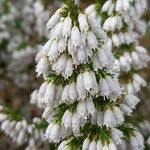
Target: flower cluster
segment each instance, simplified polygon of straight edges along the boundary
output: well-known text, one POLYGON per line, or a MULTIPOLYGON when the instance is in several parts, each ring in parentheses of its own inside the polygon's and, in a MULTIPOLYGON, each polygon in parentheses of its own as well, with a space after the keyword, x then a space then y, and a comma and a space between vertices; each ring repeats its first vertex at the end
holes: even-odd
MULTIPOLYGON (((95 74, 93 71, 87 71, 82 74, 79 74, 77 77, 76 82, 72 82, 64 86, 62 84, 61 86, 62 82, 61 80, 58 86, 55 82, 55 77, 54 77, 48 81, 44 82, 41 86, 38 93, 38 96, 41 104, 54 105, 59 102, 61 103, 65 102, 70 103, 76 102, 74 101, 85 100, 88 96, 89 98, 89 94, 94 96, 97 95, 97 96, 100 95, 104 97, 108 97, 111 98, 111 101, 116 101, 116 99, 121 93, 121 89, 117 78, 116 77, 112 78, 111 76, 107 76, 104 78, 100 78, 98 82, 97 82, 95 74)), ((56 80, 58 80, 59 77, 56 77, 56 80)))
POLYGON ((2 106, 1 105, 0 112, 0 118, 1 130, 7 135, 15 142, 19 145, 24 145, 22 144, 28 143, 26 150, 35 149, 37 149, 43 142, 44 132, 42 128, 40 128, 40 124, 42 123, 42 120, 38 118, 34 118, 32 124, 30 124, 21 116, 17 114, 11 110, 2 106))
MULTIPOLYGON (((36 69, 38 76, 42 74, 45 81, 41 86, 38 92, 38 100, 44 107, 43 117, 48 121, 49 125, 46 131, 45 136, 48 141, 56 143, 61 143, 57 149, 80 149, 82 144, 83 145, 82 149, 117 149, 118 146, 124 143, 123 137, 128 136, 131 149, 144 149, 143 141, 139 142, 139 137, 142 138, 141 134, 129 128, 129 134, 122 132, 126 114, 129 117, 140 100, 130 92, 128 93, 124 92, 120 85, 117 71, 123 71, 128 72, 132 67, 137 68, 140 62, 141 68, 146 65, 149 59, 144 48, 136 45, 138 34, 132 30, 134 30, 135 21, 132 15, 128 14, 129 9, 132 10, 140 4, 130 2, 129 0, 127 4, 132 4, 131 7, 126 5, 120 0, 115 1, 109 0, 103 5, 102 10, 99 10, 99 4, 89 6, 82 14, 77 5, 75 5, 73 0, 68 0, 65 6, 57 10, 55 14, 50 18, 47 24, 47 27, 50 33, 50 37, 47 43, 43 47, 41 51, 37 54, 36 59, 37 64, 36 69), (118 5, 118 1, 120 2, 122 9, 118 10, 115 10, 115 5, 118 5), (106 19, 99 15, 104 13, 109 17, 106 19), (131 29, 124 32, 124 24, 131 29), (126 48, 125 54, 121 52, 120 47, 126 48), (117 67, 115 62, 119 62, 117 67), (120 57, 121 53, 125 56, 120 57), (115 140, 111 138, 115 136, 115 140), (114 13, 116 11, 119 13, 114 13), (118 58, 118 53, 120 54, 118 58), (118 129, 116 128, 122 126, 118 129)), ((144 86, 144 81, 136 73, 134 76, 134 83, 136 87, 144 86), (139 77, 141 82, 136 82, 139 77)), ((138 14, 137 19, 140 19, 141 14, 138 14)))
POLYGON ((45 76, 49 75, 48 74, 48 67, 51 66, 51 70, 55 71, 57 74, 61 74, 64 78, 68 78, 69 77, 73 74, 73 70, 77 65, 82 64, 87 64, 92 58, 96 61, 93 65, 95 69, 110 68, 110 64, 114 61, 113 59, 113 55, 111 54, 111 50, 108 49, 109 53, 104 53, 106 52, 102 49, 106 49, 105 45, 100 43, 105 43, 106 37, 107 39, 106 33, 102 30, 100 25, 97 21, 97 20, 92 17, 90 17, 87 15, 76 10, 74 16, 71 16, 69 12, 64 8, 60 8, 62 9, 57 10, 55 14, 51 17, 47 24, 47 28, 50 29, 50 37, 49 41, 45 44, 43 48, 39 53, 36 58, 37 63, 38 63, 36 71, 37 71, 39 75, 43 74, 45 76))
POLYGON ((33 66, 33 59, 37 53, 39 51, 33 51, 33 49, 39 49, 39 46, 43 40, 44 39, 48 37, 45 27, 46 21, 47 21, 50 14, 49 13, 44 7, 42 2, 39 0, 35 2, 33 0, 21 1, 18 3, 13 3, 9 0, 2 0, 0 3, 0 37, 0 54, 1 52, 0 59, 1 59, 0 64, 1 64, 0 71, 2 75, 5 74, 4 76, 9 76, 14 82, 18 87, 23 87, 21 88, 27 87, 29 86, 29 82, 33 82, 33 72, 29 72, 32 74, 28 75, 27 74, 27 70, 31 70, 31 66, 33 66), (38 35, 35 37, 36 33, 38 35), (22 65, 19 64, 21 63, 22 65))
POLYGON ((135 49, 135 51, 130 52, 132 53, 125 52, 117 61, 116 59, 116 63, 117 65, 119 70, 124 70, 122 71, 128 72, 132 68, 136 70, 143 69, 141 68, 146 68, 148 64, 149 60, 150 62, 150 57, 149 57, 147 52, 144 48, 140 46, 136 46, 135 49))
MULTIPOLYGON (((98 3, 94 5, 89 6, 86 10, 85 12, 90 15, 96 17, 94 18, 99 18, 104 30, 108 33, 109 40, 108 41, 108 45, 114 50, 116 61, 115 59, 115 64, 116 64, 115 68, 123 74, 126 72, 132 72, 133 70, 136 72, 141 69, 146 68, 150 59, 146 50, 141 46, 139 46, 138 39, 141 35, 145 33, 146 29, 146 25, 144 21, 144 20, 141 19, 147 7, 147 3, 146 0, 143 1, 139 0, 131 0, 126 1, 120 0, 115 1, 109 0, 102 6, 102 11, 100 14, 100 7, 98 3), (103 17, 106 16, 108 17, 103 17)), ((130 82, 123 84, 126 89, 127 87, 127 92, 131 93, 135 93, 139 91, 141 87, 139 87, 141 83, 135 84, 135 82, 130 82)), ((124 77, 122 80, 126 80, 124 77)))

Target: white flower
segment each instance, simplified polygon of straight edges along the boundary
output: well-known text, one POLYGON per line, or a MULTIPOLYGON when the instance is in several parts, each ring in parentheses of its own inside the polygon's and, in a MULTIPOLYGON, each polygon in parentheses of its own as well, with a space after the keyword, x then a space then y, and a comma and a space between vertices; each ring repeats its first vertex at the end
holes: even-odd
POLYGON ((59 54, 66 50, 67 43, 66 43, 65 39, 61 38, 60 38, 58 42, 58 50, 59 54))
POLYGON ((83 76, 83 74, 79 74, 77 78, 77 90, 79 98, 80 99, 84 99, 86 96, 86 91, 84 87, 83 76))
POLYGON ((77 56, 78 62, 86 64, 85 63, 89 60, 85 58, 87 58, 86 52, 85 54, 85 49, 82 49, 78 48, 77 51, 77 56))
POLYGON ((79 47, 80 45, 80 40, 81 40, 80 36, 80 32, 77 26, 74 26, 72 29, 71 33, 71 37, 72 43, 75 47, 79 47))
POLYGON ((9 122, 10 124, 9 120, 5 120, 3 123, 2 121, 1 128, 3 131, 7 131, 7 130, 9 126, 9 122))
POLYGON ((108 66, 108 59, 104 51, 105 50, 99 49, 98 48, 97 56, 98 54, 99 67, 100 69, 104 67, 108 66))
POLYGON ((83 141, 82 150, 89 150, 90 142, 89 138, 87 138, 83 141))
POLYGON ((42 57, 36 67, 36 72, 39 74, 36 76, 40 76, 42 73, 44 77, 46 77, 48 72, 48 65, 49 67, 48 61, 46 57, 42 57))
POLYGON ((127 1, 123 1, 123 9, 126 11, 128 11, 130 7, 131 3, 130 5, 129 0, 125 0, 127 1))
POLYGON ((109 9, 108 12, 108 14, 110 17, 113 12, 115 8, 115 3, 112 3, 112 4, 109 9))
POLYGON ((22 128, 22 123, 21 122, 17 122, 15 128, 16 132, 17 130, 19 133, 22 128))
POLYGON ((65 70, 65 75, 67 78, 72 75, 73 71, 73 64, 71 59, 69 59, 66 61, 65 70))
POLYGON ((80 136, 80 120, 77 114, 75 114, 77 113, 73 114, 72 119, 72 129, 75 136, 80 136))
POLYGON ((138 82, 137 83, 134 79, 133 81, 132 85, 133 83, 133 87, 135 91, 135 92, 139 92, 140 90, 140 86, 141 86, 138 82))
POLYGON ((97 143, 97 149, 95 150, 102 150, 103 146, 102 142, 100 141, 102 140, 98 140, 97 143))
POLYGON ((60 100, 62 95, 63 89, 63 88, 60 84, 58 87, 57 85, 56 91, 56 95, 55 96, 56 100, 60 100))
POLYGON ((110 142, 108 148, 109 146, 109 150, 117 150, 117 148, 115 144, 114 145, 113 141, 110 142))
POLYGON ((141 133, 140 133, 136 131, 134 131, 134 133, 136 140, 137 140, 139 149, 144 149, 144 139, 141 133))
POLYGON ((77 112, 78 116, 82 118, 86 118, 86 114, 87 112, 86 107, 86 103, 84 101, 80 101, 77 106, 77 112))
POLYGON ((17 138, 17 143, 22 144, 24 140, 26 132, 24 131, 26 130, 21 130, 19 133, 18 137, 17 138))
POLYGON ((72 21, 70 17, 68 15, 67 19, 66 17, 63 24, 63 28, 62 33, 63 37, 67 38, 68 37, 71 35, 72 21))
POLYGON ((122 111, 120 110, 121 109, 115 106, 113 109, 114 117, 115 115, 115 120, 116 120, 118 124, 122 124, 124 121, 124 117, 122 111))
POLYGON ((75 83, 71 83, 69 86, 69 98, 74 101, 76 98, 77 100, 77 92, 75 83))
POLYGON ((36 104, 38 99, 38 90, 34 90, 31 95, 30 102, 32 104, 36 104))
POLYGON ((69 101, 69 85, 66 85, 64 88, 64 89, 62 93, 62 101, 69 101))
POLYGON ((146 81, 139 75, 138 74, 134 74, 133 76, 134 82, 138 83, 138 84, 143 86, 143 87, 147 85, 146 81))
POLYGON ((62 141, 60 145, 59 145, 57 150, 65 150, 66 148, 64 147, 67 147, 67 141, 63 141, 63 143, 62 141))
POLYGON ((51 123, 50 123, 47 128, 45 134, 45 138, 48 139, 50 138, 50 134, 53 126, 55 124, 51 123))
POLYGON ((46 121, 49 117, 51 113, 51 109, 48 107, 47 106, 44 110, 43 115, 42 113, 42 118, 46 119, 46 121))
POLYGON ((119 17, 117 16, 115 16, 111 18, 110 23, 111 23, 110 28, 111 26, 110 30, 113 31, 117 28, 119 22, 118 21, 119 17))
POLYGON ((119 34, 118 32, 118 37, 122 45, 123 44, 125 43, 125 40, 124 33, 120 32, 119 34))
POLYGON ((94 54, 93 57, 93 67, 94 71, 98 71, 98 69, 102 69, 104 67, 100 65, 98 58, 96 54, 94 54))
POLYGON ((141 64, 140 59, 137 53, 133 51, 131 54, 131 55, 133 62, 134 66, 135 64, 135 68, 139 69, 142 68, 142 62, 141 64))
POLYGON ((147 54, 147 50, 145 48, 140 46, 136 46, 135 48, 137 52, 147 54))
POLYGON ((90 94, 98 94, 99 90, 99 88, 96 78, 95 73, 92 71, 90 71, 90 75, 92 79, 93 85, 93 89, 91 91, 92 93, 90 94))
POLYGON ((85 32, 81 32, 81 41, 80 46, 82 50, 86 45, 87 36, 85 32))
POLYGON ((67 136, 71 134, 71 130, 68 128, 67 130, 66 128, 62 126, 61 129, 60 135, 61 139, 65 139, 67 136))
POLYGON ((71 113, 68 109, 64 114, 62 118, 62 123, 65 127, 67 130, 67 128, 71 128, 72 126, 72 115, 73 117, 72 111, 71 113))
POLYGON ((139 150, 138 143, 138 142, 135 137, 132 136, 130 139, 130 142, 132 149, 139 150))
POLYGON ((46 88, 46 91, 44 96, 44 100, 47 105, 48 102, 49 105, 53 103, 55 94, 55 86, 51 83, 49 83, 46 88))
POLYGON ((121 45, 121 41, 120 40, 116 34, 113 34, 112 36, 112 40, 115 46, 118 47, 121 45))
POLYGON ((104 31, 104 29, 103 31, 100 25, 100 24, 96 18, 90 15, 89 17, 88 15, 88 22, 92 30, 97 37, 98 38, 99 38, 104 41, 107 39, 107 35, 104 31))
POLYGON ((132 94, 136 92, 135 91, 132 83, 128 83, 126 89, 128 94, 132 94))
POLYGON ((80 13, 78 17, 79 25, 81 32, 83 31, 87 32, 89 30, 89 26, 87 21, 87 17, 86 14, 82 14, 80 13))
POLYGON ((104 21, 103 29, 106 31, 111 31, 111 19, 113 18, 109 17, 110 18, 106 19, 105 23, 104 21))
MULTIPOLYGON (((46 56, 47 52, 47 50, 46 52, 43 48, 36 56, 35 61, 38 63, 43 56, 46 56)), ((51 44, 50 42, 49 49, 51 44)))
POLYGON ((84 47, 86 55, 90 57, 91 58, 92 58, 93 52, 92 48, 91 50, 87 45, 86 47, 84 47))
POLYGON ((61 16, 60 12, 61 14, 61 9, 58 9, 53 16, 52 15, 47 24, 47 29, 51 29, 52 28, 60 21, 60 16, 61 18, 60 14, 61 16))
POLYGON ((125 96, 125 103, 132 109, 134 109, 136 105, 140 102, 140 99, 133 95, 129 94, 125 96))
POLYGON ((110 1, 106 1, 103 6, 102 9, 102 11, 107 12, 110 8, 112 4, 112 0, 108 0, 110 1))
POLYGON ((133 42, 133 40, 130 34, 126 33, 125 32, 124 39, 125 37, 125 41, 128 45, 129 44, 133 42))
POLYGON ((121 56, 119 60, 122 70, 127 72, 128 71, 132 68, 131 67, 129 63, 127 62, 126 57, 121 56))
POLYGON ((107 76, 106 79, 107 83, 109 87, 110 93, 111 93, 110 96, 113 100, 114 99, 118 97, 121 93, 121 90, 119 82, 117 78, 117 77, 112 78, 109 76, 107 76))
POLYGON ((115 59, 115 63, 113 64, 115 64, 113 69, 115 70, 113 71, 120 72, 121 70, 121 66, 119 60, 115 59))
POLYGON ((65 150, 67 146, 67 141, 64 141, 59 144, 61 145, 59 145, 57 150, 65 150))
POLYGON ((113 112, 109 109, 107 109, 104 114, 104 125, 109 126, 107 127, 112 127, 114 124, 114 118, 115 120, 113 112))
POLYGON ((96 141, 92 141, 89 146, 89 150, 96 150, 97 149, 97 145, 96 141))
POLYGON ((122 21, 120 16, 112 16, 114 17, 110 17, 104 22, 103 29, 107 31, 115 31, 115 29, 116 29, 120 30, 122 27, 122 21))
POLYGON ((103 150, 109 150, 109 149, 108 145, 104 145, 102 149, 103 150))
POLYGON ((123 133, 119 130, 115 128, 110 129, 112 130, 111 134, 112 138, 116 145, 118 145, 122 143, 122 138, 124 137, 123 133))
POLYGON ((54 143, 58 143, 60 141, 60 137, 61 127, 59 125, 55 124, 52 126, 52 128, 50 134, 50 139, 49 137, 50 141, 56 142, 54 143))
POLYGON ((103 125, 104 113, 102 111, 98 111, 97 114, 97 119, 96 117, 97 123, 99 126, 103 125))
POLYGON ((132 60, 130 54, 127 52, 125 52, 123 56, 123 58, 124 56, 126 60, 130 65, 132 62, 132 60))
POLYGON ((86 107, 88 114, 89 114, 93 116, 95 115, 96 109, 94 104, 92 100, 88 99, 86 102, 86 105, 87 109, 86 107))
POLYGON ((38 94, 39 99, 42 99, 44 97, 47 86, 47 82, 44 82, 40 87, 38 94))
POLYGON ((95 34, 91 31, 87 32, 87 39, 88 47, 91 49, 96 49, 98 46, 98 42, 95 34))
POLYGON ((76 51, 77 50, 74 46, 70 37, 68 40, 68 49, 69 55, 70 53, 73 57, 74 55, 74 54, 76 51))
MULTIPOLYGON (((109 67, 111 68, 112 65, 114 65, 115 60, 114 56, 112 52, 111 46, 108 45, 109 43, 106 45, 107 46, 103 48, 103 50, 107 58, 108 62, 108 65, 110 65, 106 67, 109 67)), ((106 64, 107 64, 107 63, 106 62, 106 64)))
POLYGON ((129 116, 130 116, 132 112, 133 112, 131 108, 124 104, 121 104, 120 107, 121 111, 125 114, 129 116))
POLYGON ((54 40, 51 45, 50 49, 47 56, 48 56, 50 61, 53 61, 57 59, 59 55, 58 50, 58 40, 54 40))
POLYGON ((93 81, 89 71, 87 71, 83 73, 83 77, 84 87, 87 91, 90 91, 93 87, 93 81))
POLYGON ((89 6, 85 9, 85 13, 89 15, 93 12, 95 11, 95 5, 94 4, 89 6))
POLYGON ((116 2, 116 6, 115 10, 119 12, 121 12, 123 9, 123 0, 117 0, 116 2))
POLYGON ((29 146, 34 147, 35 147, 35 139, 34 138, 30 138, 29 141, 29 146))
POLYGON ((62 21, 60 22, 56 25, 54 29, 51 33, 53 35, 51 35, 53 39, 57 38, 58 39, 62 37, 63 21, 62 23, 62 21))
POLYGON ((107 82, 105 79, 101 78, 99 81, 99 87, 100 95, 106 97, 104 96, 108 97, 110 92, 107 82))
POLYGON ((63 70, 64 70, 66 63, 66 57, 62 55, 57 61, 56 64, 56 70, 53 71, 57 71, 55 72, 59 73, 63 70))

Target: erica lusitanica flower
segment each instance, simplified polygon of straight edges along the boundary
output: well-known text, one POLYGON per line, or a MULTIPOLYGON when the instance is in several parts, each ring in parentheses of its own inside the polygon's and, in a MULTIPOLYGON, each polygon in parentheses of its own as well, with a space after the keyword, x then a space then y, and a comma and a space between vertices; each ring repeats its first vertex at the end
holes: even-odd
POLYGON ((47 141, 58 144, 58 150, 75 150, 79 149, 86 150, 106 150, 127 149, 133 149, 140 150, 144 149, 143 137, 132 125, 126 122, 126 116, 130 116, 135 106, 139 103, 140 99, 136 97, 135 92, 139 90, 140 86, 145 86, 145 81, 136 73, 132 74, 133 82, 124 84, 122 76, 122 74, 128 74, 132 68, 136 70, 144 67, 150 59, 146 51, 143 47, 139 46, 137 41, 139 36, 144 32, 145 26, 138 28, 138 24, 144 24, 140 19, 143 12, 146 7, 145 1, 135 0, 109 0, 105 2, 103 6, 98 2, 81 11, 74 1, 75 0, 68 0, 64 6, 56 11, 54 15, 49 20, 47 24, 47 28, 50 34, 48 42, 43 47, 36 58, 38 75, 43 75, 45 81, 41 86, 38 93, 40 97, 39 101, 45 109, 43 117, 50 123, 45 134, 47 141), (135 91, 133 92, 128 88, 131 83, 135 91), (140 7, 140 11, 136 10, 140 7))

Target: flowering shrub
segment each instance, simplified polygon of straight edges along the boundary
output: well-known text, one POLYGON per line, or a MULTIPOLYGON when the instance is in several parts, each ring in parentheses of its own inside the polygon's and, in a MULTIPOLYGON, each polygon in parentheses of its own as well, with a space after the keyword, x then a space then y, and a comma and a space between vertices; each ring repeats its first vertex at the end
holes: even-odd
MULTIPOLYGON (((144 138, 137 128, 129 119, 140 100, 137 95, 141 88, 146 86, 146 82, 137 72, 146 67, 150 59, 145 48, 141 46, 138 41, 141 36, 146 32, 147 26, 146 22, 141 18, 147 7, 146 0, 107 0, 103 5, 99 1, 89 6, 84 10, 79 9, 79 1, 71 0, 66 0, 66 3, 53 14, 47 23, 47 29, 49 33, 46 37, 49 40, 42 46, 35 59, 37 64, 36 67, 37 76, 42 76, 44 80, 41 86, 32 93, 30 102, 43 110, 42 119, 35 118, 32 123, 28 123, 23 117, 17 115, 13 111, 3 107, 1 109, 0 121, 2 122, 1 129, 14 140, 19 144, 29 143, 26 149, 38 149, 40 145, 46 142, 55 144, 55 149, 62 150, 131 150, 144 150, 144 138)), ((35 9, 37 16, 41 16, 38 24, 35 29, 36 30, 41 26, 42 20, 45 15, 41 15, 42 9, 37 2, 35 6, 41 9, 35 9)), ((40 36, 44 32, 38 31, 40 36)))

